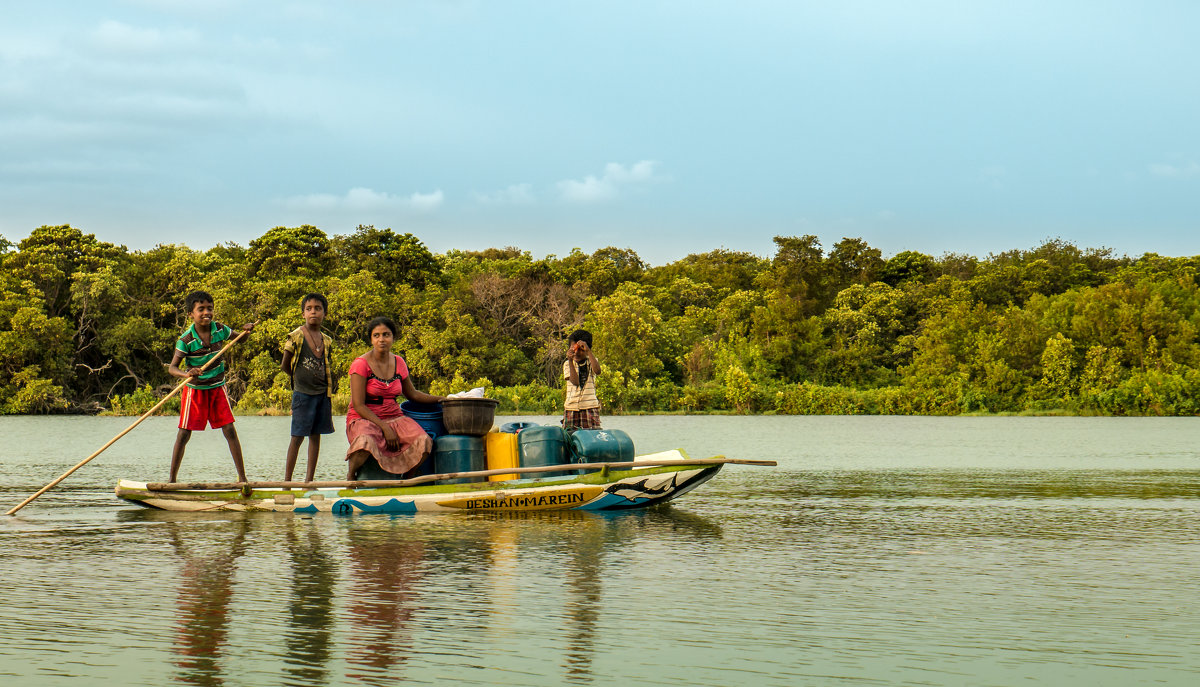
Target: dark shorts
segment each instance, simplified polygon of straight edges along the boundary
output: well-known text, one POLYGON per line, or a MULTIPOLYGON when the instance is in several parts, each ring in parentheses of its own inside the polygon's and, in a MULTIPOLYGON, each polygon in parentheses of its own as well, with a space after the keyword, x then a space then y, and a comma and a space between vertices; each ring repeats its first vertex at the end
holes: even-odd
POLYGON ((316 434, 332 434, 334 430, 330 398, 325 394, 311 395, 293 391, 291 422, 291 436, 296 437, 310 436, 316 434))
POLYGON ((601 429, 599 408, 592 408, 576 411, 566 410, 564 414, 563 427, 568 430, 575 429, 601 429))

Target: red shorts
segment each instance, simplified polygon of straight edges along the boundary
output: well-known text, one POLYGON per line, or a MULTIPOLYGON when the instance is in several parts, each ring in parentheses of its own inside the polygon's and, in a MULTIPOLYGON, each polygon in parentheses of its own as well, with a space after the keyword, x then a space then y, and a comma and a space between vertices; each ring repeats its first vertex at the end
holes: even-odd
POLYGON ((234 417, 224 387, 222 386, 211 389, 194 389, 186 386, 182 393, 179 428, 194 431, 204 431, 209 424, 213 428, 219 428, 234 422, 234 417))

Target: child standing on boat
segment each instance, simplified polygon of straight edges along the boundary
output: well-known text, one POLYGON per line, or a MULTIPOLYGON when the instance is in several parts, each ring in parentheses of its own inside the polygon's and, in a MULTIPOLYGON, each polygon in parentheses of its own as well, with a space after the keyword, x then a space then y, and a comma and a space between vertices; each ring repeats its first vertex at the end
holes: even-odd
POLYGON ((320 330, 328 309, 327 299, 321 293, 310 293, 301 298, 301 308, 304 324, 290 332, 283 343, 281 369, 289 375, 293 390, 291 409, 291 438, 286 454, 284 479, 291 482, 300 446, 306 436, 309 440, 305 481, 313 482, 320 449, 321 435, 334 433, 331 400, 333 389, 331 358, 332 338, 320 330))
MULTIPOLYGON (((216 356, 222 348, 222 344, 231 338, 232 329, 213 320, 215 305, 211 295, 200 290, 189 294, 185 300, 185 309, 192 323, 177 340, 169 371, 172 376, 189 379, 183 391, 178 432, 172 453, 169 482, 176 482, 179 468, 192 431, 203 431, 208 426, 221 429, 226 440, 240 481, 247 482, 239 439, 233 425, 234 419, 224 387, 226 366, 224 359, 202 372, 202 367, 216 356)), ((243 331, 253 331, 253 323, 242 326, 243 331)))
POLYGON ((579 329, 570 334, 568 356, 563 365, 563 371, 566 381, 563 426, 568 431, 575 429, 600 429, 600 403, 596 395, 595 380, 600 373, 601 367, 591 348, 592 336, 587 330, 579 329))

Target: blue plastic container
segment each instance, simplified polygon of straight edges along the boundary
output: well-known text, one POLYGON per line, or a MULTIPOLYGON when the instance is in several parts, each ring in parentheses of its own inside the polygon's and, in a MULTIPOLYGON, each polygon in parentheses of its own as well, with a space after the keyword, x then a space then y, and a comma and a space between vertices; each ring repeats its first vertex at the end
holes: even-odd
MULTIPOLYGON (((566 433, 562 427, 557 425, 536 425, 522 429, 518 435, 518 448, 520 467, 537 467, 569 463, 568 443, 566 433)), ((523 477, 540 478, 563 476, 577 474, 576 470, 566 470, 541 473, 525 473, 523 477)))
POLYGON ((438 404, 423 404, 412 401, 405 401, 400 406, 403 413, 418 423, 427 433, 434 440, 448 433, 442 418, 442 407, 438 404))
POLYGON ((572 433, 570 439, 571 452, 576 463, 625 462, 634 460, 634 443, 625 431, 613 429, 579 429, 572 433))
POLYGON ((538 426, 536 423, 530 422, 509 422, 501 425, 499 431, 506 433, 518 433, 527 428, 538 426))
MULTIPOLYGON (((444 435, 436 438, 433 456, 433 469, 436 474, 487 470, 486 446, 484 437, 460 435, 444 435)), ((443 484, 454 484, 480 481, 480 478, 458 478, 438 481, 443 484)))

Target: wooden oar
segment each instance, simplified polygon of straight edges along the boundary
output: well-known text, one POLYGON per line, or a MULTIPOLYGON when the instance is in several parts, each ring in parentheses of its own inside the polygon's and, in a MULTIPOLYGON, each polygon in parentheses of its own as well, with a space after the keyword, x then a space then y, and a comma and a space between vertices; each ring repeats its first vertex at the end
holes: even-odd
MULTIPOLYGON (((191 381, 190 377, 179 384, 166 396, 129 426, 110 440, 99 449, 19 504, 5 513, 5 515, 12 515, 31 502, 61 482, 73 473, 96 457, 132 430, 161 407, 170 399, 183 389, 186 384, 191 381)), ((211 360, 201 367, 201 372, 206 370, 223 356, 225 352, 250 332, 244 330, 226 344, 211 360)))
POLYGON ((531 473, 582 469, 586 470, 619 469, 659 466, 703 466, 732 464, 766 466, 777 466, 777 461, 744 460, 740 459, 709 458, 711 459, 669 460, 658 461, 650 460, 603 463, 575 463, 547 466, 504 468, 488 470, 428 475, 408 479, 394 480, 319 481, 313 482, 291 481, 263 481, 242 483, 236 482, 146 483, 146 489, 150 491, 239 490, 244 488, 255 489, 294 489, 349 488, 379 488, 413 486, 439 480, 490 476, 498 474, 531 473))

